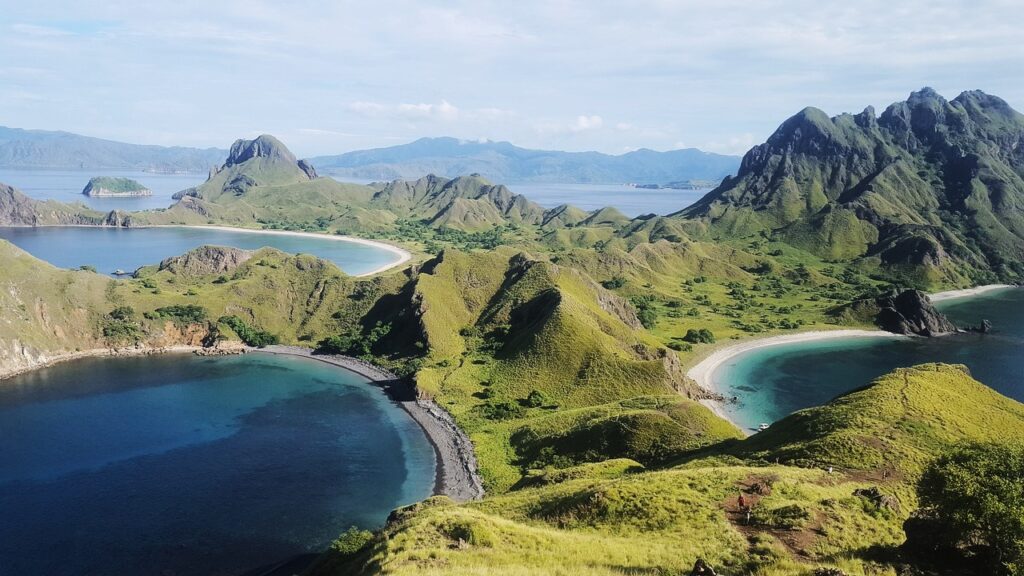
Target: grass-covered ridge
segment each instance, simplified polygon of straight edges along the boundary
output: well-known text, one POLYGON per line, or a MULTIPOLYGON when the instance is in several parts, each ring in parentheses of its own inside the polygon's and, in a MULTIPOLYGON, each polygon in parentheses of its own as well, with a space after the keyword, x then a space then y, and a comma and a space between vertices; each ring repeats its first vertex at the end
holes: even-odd
POLYGON ((1024 433, 1024 405, 1001 396, 970 378, 963 367, 933 364, 898 370, 851 394, 782 421, 766 433, 741 441, 726 441, 668 467, 644 467, 627 459, 539 472, 520 489, 473 504, 458 506, 439 498, 395 513, 387 528, 353 556, 333 558, 335 567, 316 574, 562 574, 687 573, 698 557, 711 562, 720 574, 809 575, 817 569, 840 567, 846 574, 896 574, 901 562, 902 522, 917 505, 913 487, 925 463, 961 441, 1008 441, 1024 433), (750 524, 736 502, 740 493, 753 506, 750 524), (854 493, 873 487, 883 496, 874 500, 871 491, 854 493))

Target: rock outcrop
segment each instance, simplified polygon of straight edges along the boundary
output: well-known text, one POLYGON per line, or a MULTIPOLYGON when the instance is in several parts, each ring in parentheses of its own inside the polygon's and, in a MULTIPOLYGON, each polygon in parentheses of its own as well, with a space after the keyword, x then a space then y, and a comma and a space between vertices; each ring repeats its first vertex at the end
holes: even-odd
POLYGON ((894 333, 908 335, 935 336, 957 332, 956 326, 947 318, 933 307, 927 295, 919 290, 908 290, 900 293, 881 296, 875 300, 879 308, 876 318, 876 322, 881 329, 894 333))
POLYGON ((238 165, 255 158, 266 158, 282 160, 289 163, 297 164, 297 159, 282 142, 270 135, 264 134, 253 140, 240 139, 235 141, 230 148, 229 155, 225 163, 226 167, 238 165))
POLYGON ((236 248, 205 245, 194 249, 182 255, 165 259, 158 266, 159 271, 168 270, 177 275, 186 276, 199 276, 230 273, 252 257, 253 252, 236 248))

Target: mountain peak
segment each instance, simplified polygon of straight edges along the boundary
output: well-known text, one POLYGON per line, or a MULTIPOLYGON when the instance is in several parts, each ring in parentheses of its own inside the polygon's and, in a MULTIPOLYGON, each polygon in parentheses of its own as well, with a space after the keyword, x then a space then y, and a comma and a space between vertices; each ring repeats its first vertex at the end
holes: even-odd
POLYGON ((253 159, 264 158, 276 163, 297 167, 310 180, 317 178, 317 174, 313 166, 305 160, 297 160, 296 156, 279 140, 275 136, 264 134, 252 140, 239 139, 232 144, 224 168, 238 166, 253 159))
POLYGON ((252 140, 238 139, 232 145, 225 166, 234 166, 255 158, 269 158, 280 159, 292 163, 297 163, 297 159, 280 140, 268 134, 264 134, 252 140))

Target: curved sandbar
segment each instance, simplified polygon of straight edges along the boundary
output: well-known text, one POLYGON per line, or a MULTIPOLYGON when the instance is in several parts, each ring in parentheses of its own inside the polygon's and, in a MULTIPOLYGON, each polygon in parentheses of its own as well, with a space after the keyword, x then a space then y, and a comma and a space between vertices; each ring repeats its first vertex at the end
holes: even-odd
POLYGON ((929 294, 929 298, 932 303, 937 302, 979 295, 989 292, 1009 288, 1014 288, 1014 286, 1005 284, 992 284, 972 288, 939 292, 940 293, 929 294))
POLYGON ((354 275, 356 277, 365 277, 380 273, 409 261, 412 257, 411 253, 395 245, 379 241, 344 235, 335 235, 322 233, 246 228, 217 225, 141 225, 134 228, 145 228, 150 227, 204 229, 232 232, 238 232, 313 238, 347 242, 375 247, 392 253, 398 256, 397 260, 365 273, 354 275))
MULTIPOLYGON (((789 344, 843 338, 907 338, 904 336, 878 330, 839 329, 835 330, 812 331, 762 338, 744 341, 715 350, 687 371, 687 376, 704 389, 722 395, 722 390, 717 389, 714 379, 715 372, 730 360, 739 355, 761 348, 789 344)), ((702 403, 724 419, 728 420, 742 430, 741 426, 731 420, 721 406, 721 402, 714 400, 703 400, 702 403)))
POLYGON ((395 375, 381 368, 355 358, 338 355, 314 355, 311 349, 294 346, 273 345, 258 349, 249 349, 253 352, 294 356, 324 362, 348 370, 366 378, 382 388, 392 400, 396 402, 420 425, 436 452, 438 465, 434 491, 436 495, 445 495, 460 503, 481 498, 484 494, 482 481, 477 472, 477 464, 471 441, 457 425, 449 413, 432 401, 416 398, 413 390, 403 385, 395 375))

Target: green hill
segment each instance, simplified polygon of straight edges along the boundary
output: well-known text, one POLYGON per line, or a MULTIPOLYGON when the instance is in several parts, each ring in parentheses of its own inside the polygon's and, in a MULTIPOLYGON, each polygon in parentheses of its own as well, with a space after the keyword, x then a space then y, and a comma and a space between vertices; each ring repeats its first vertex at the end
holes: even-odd
POLYGON ((930 364, 896 371, 866 387, 821 407, 800 412, 747 440, 726 442, 671 468, 651 470, 624 459, 541 473, 530 486, 480 502, 457 506, 440 497, 394 513, 387 527, 355 554, 327 553, 314 574, 624 574, 686 574, 701 557, 723 574, 810 575, 837 568, 850 575, 903 574, 897 549, 903 540, 902 522, 916 506, 912 486, 924 462, 944 452, 955 442, 970 440, 1011 441, 1024 432, 1024 405, 1003 397, 970 378, 962 367, 930 364), (741 493, 753 507, 750 524, 737 508, 737 495, 741 493), (785 465, 788 460, 808 467, 785 465))
POLYGON ((924 282, 962 284, 1019 279, 1024 272, 1024 157, 1018 144, 1024 133, 1024 117, 1002 100, 979 91, 965 92, 949 102, 929 88, 913 93, 907 101, 892 104, 878 117, 870 107, 859 114, 828 118, 822 111, 809 107, 783 123, 769 139, 746 154, 738 172, 696 204, 677 214, 692 230, 705 232, 714 238, 733 238, 764 233, 825 258, 836 260, 864 259, 920 277, 924 282))

